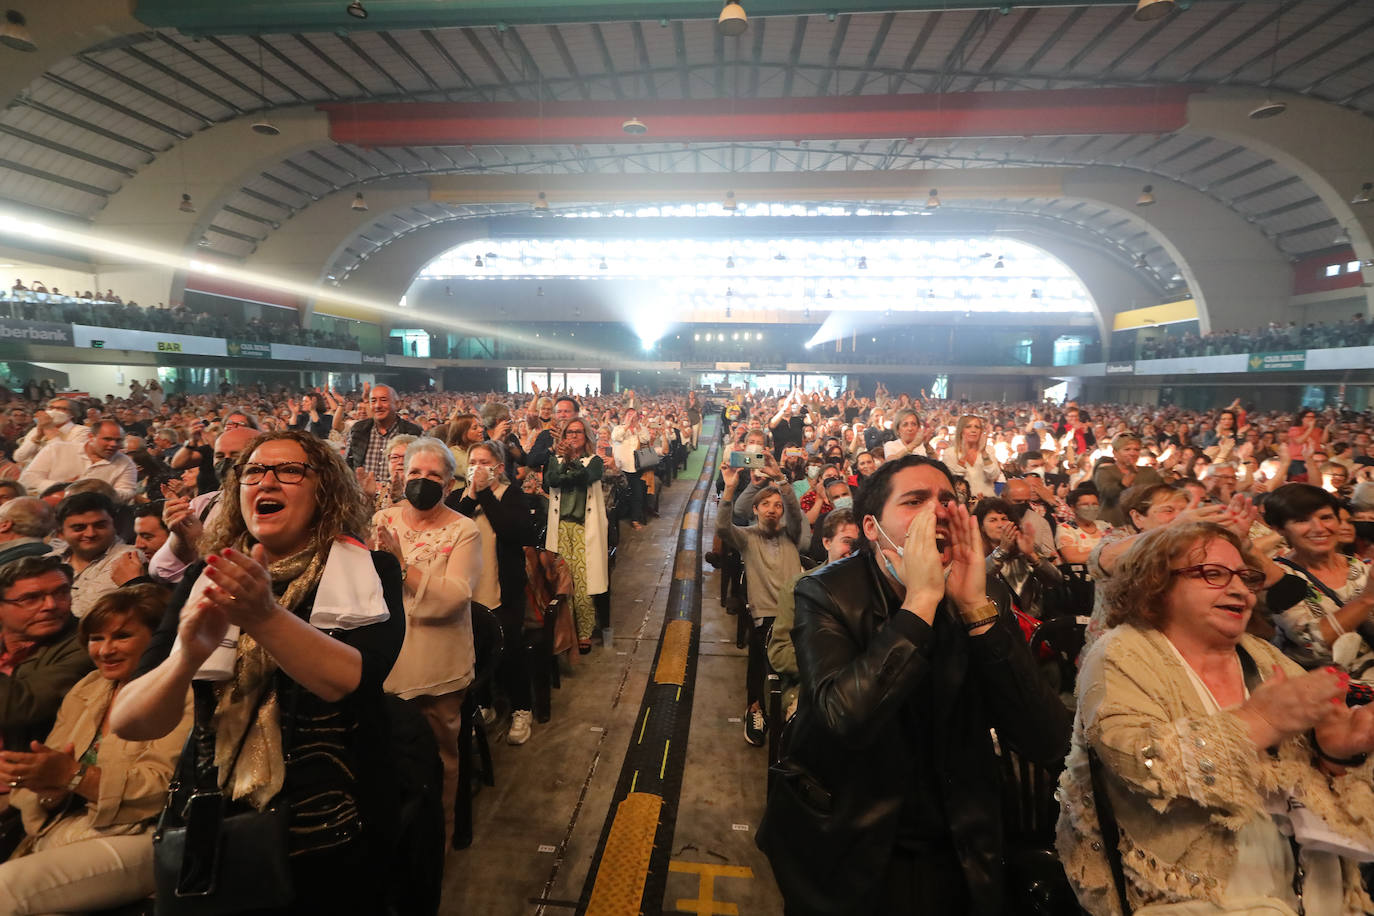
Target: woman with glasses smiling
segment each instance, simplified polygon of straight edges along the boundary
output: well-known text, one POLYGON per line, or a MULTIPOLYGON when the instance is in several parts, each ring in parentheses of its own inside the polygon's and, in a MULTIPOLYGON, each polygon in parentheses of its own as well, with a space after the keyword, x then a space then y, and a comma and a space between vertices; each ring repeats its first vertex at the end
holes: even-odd
POLYGON ((596 611, 592 596, 608 592, 608 528, 601 482, 604 470, 603 460, 593 453, 586 423, 579 417, 563 423, 544 475, 544 485, 550 496, 545 547, 562 555, 572 571, 575 587, 573 605, 580 650, 583 654, 590 652, 592 635, 596 626, 596 611))
POLYGON ((1351 709, 1344 701, 1350 678, 1332 667, 1306 673, 1271 645, 1245 632, 1260 589, 1268 577, 1245 541, 1227 528, 1206 522, 1181 522, 1140 535, 1106 584, 1109 629, 1085 655, 1078 679, 1079 701, 1067 769, 1061 778, 1058 850, 1081 903, 1094 916, 1120 912, 1153 913, 1354 914, 1369 910, 1356 865, 1371 855, 1369 824, 1374 818, 1369 751, 1374 750, 1374 708, 1351 709))
MULTIPOLYGON (((221 508, 207 527, 205 561, 189 568, 139 666, 139 675, 118 697, 110 718, 116 733, 129 740, 151 740, 173 729, 188 685, 195 695, 196 725, 185 753, 218 763, 227 810, 287 808, 289 867, 295 902, 272 900, 250 909, 276 913, 384 911, 376 865, 390 860, 381 838, 395 812, 395 779, 390 778, 383 684, 397 658, 406 631, 401 569, 391 553, 369 552, 357 538, 370 523, 355 476, 328 445, 305 431, 280 431, 259 436, 243 450, 247 457, 225 478, 221 508)), ((181 798, 169 801, 170 815, 184 810, 181 798)))

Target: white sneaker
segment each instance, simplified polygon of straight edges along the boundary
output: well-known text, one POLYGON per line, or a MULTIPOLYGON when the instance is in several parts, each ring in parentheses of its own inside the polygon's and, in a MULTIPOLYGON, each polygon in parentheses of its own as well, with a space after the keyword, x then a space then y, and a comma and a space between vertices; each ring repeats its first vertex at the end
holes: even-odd
POLYGON ((528 710, 516 710, 512 712, 510 727, 506 739, 508 745, 522 745, 528 741, 531 733, 532 713, 528 710))
POLYGON ((496 717, 494 709, 479 706, 477 709, 478 714, 484 724, 489 727, 494 724, 496 717))

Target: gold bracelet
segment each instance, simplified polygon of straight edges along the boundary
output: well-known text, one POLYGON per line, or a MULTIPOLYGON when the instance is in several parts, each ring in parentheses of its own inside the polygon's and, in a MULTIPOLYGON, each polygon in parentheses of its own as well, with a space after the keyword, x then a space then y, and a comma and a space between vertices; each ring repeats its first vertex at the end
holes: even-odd
POLYGON ((995 618, 1000 614, 1000 610, 996 603, 988 597, 983 603, 967 612, 960 612, 961 621, 967 626, 981 626, 989 622, 986 618, 995 618))

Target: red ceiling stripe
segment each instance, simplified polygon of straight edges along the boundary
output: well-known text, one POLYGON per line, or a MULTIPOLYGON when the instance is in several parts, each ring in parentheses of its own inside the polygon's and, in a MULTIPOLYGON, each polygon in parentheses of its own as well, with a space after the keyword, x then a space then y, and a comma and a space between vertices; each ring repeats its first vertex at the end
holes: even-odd
POLYGON ((574 143, 784 141, 884 138, 960 138, 1150 133, 1170 132, 1186 125, 1187 99, 1198 87, 1183 86, 1157 89, 1087 89, 780 99, 613 101, 544 103, 414 103, 326 104, 319 107, 329 115, 332 140, 368 147, 574 143), (622 131, 622 122, 636 116, 647 124, 649 132, 635 138, 622 131))

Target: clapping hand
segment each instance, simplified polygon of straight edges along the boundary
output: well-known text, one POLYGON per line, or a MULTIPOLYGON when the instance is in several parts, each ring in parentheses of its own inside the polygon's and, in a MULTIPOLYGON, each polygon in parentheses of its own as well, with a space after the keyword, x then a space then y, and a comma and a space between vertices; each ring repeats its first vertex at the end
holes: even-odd
POLYGON ((55 750, 33 740, 29 745, 30 751, 0 751, 0 781, 12 788, 23 788, 40 793, 53 790, 64 791, 78 767, 74 754, 74 746, 69 744, 61 750, 55 750))
POLYGON ((1351 708, 1342 701, 1339 705, 1333 704, 1332 711, 1314 728, 1315 736, 1322 751, 1328 756, 1342 759, 1355 757, 1374 751, 1374 706, 1368 705, 1351 708))
POLYGON ((376 549, 392 554, 404 567, 404 559, 402 547, 399 538, 394 530, 385 526, 381 526, 376 529, 375 535, 376 541, 376 549))
POLYGON ((251 633, 254 627, 273 616, 280 608, 271 590, 272 580, 268 569, 265 549, 260 543, 253 547, 251 556, 229 548, 207 557, 206 573, 213 584, 206 591, 206 600, 220 609, 228 621, 251 633))
MULTIPOLYGON (((1239 709, 1262 732, 1256 742, 1262 747, 1271 747, 1288 737, 1302 733, 1322 722, 1335 712, 1335 706, 1344 705, 1344 698, 1349 682, 1349 675, 1333 666, 1288 677, 1280 666, 1275 665, 1271 674, 1239 709)), ((1334 755, 1336 748, 1323 748, 1334 755)))

